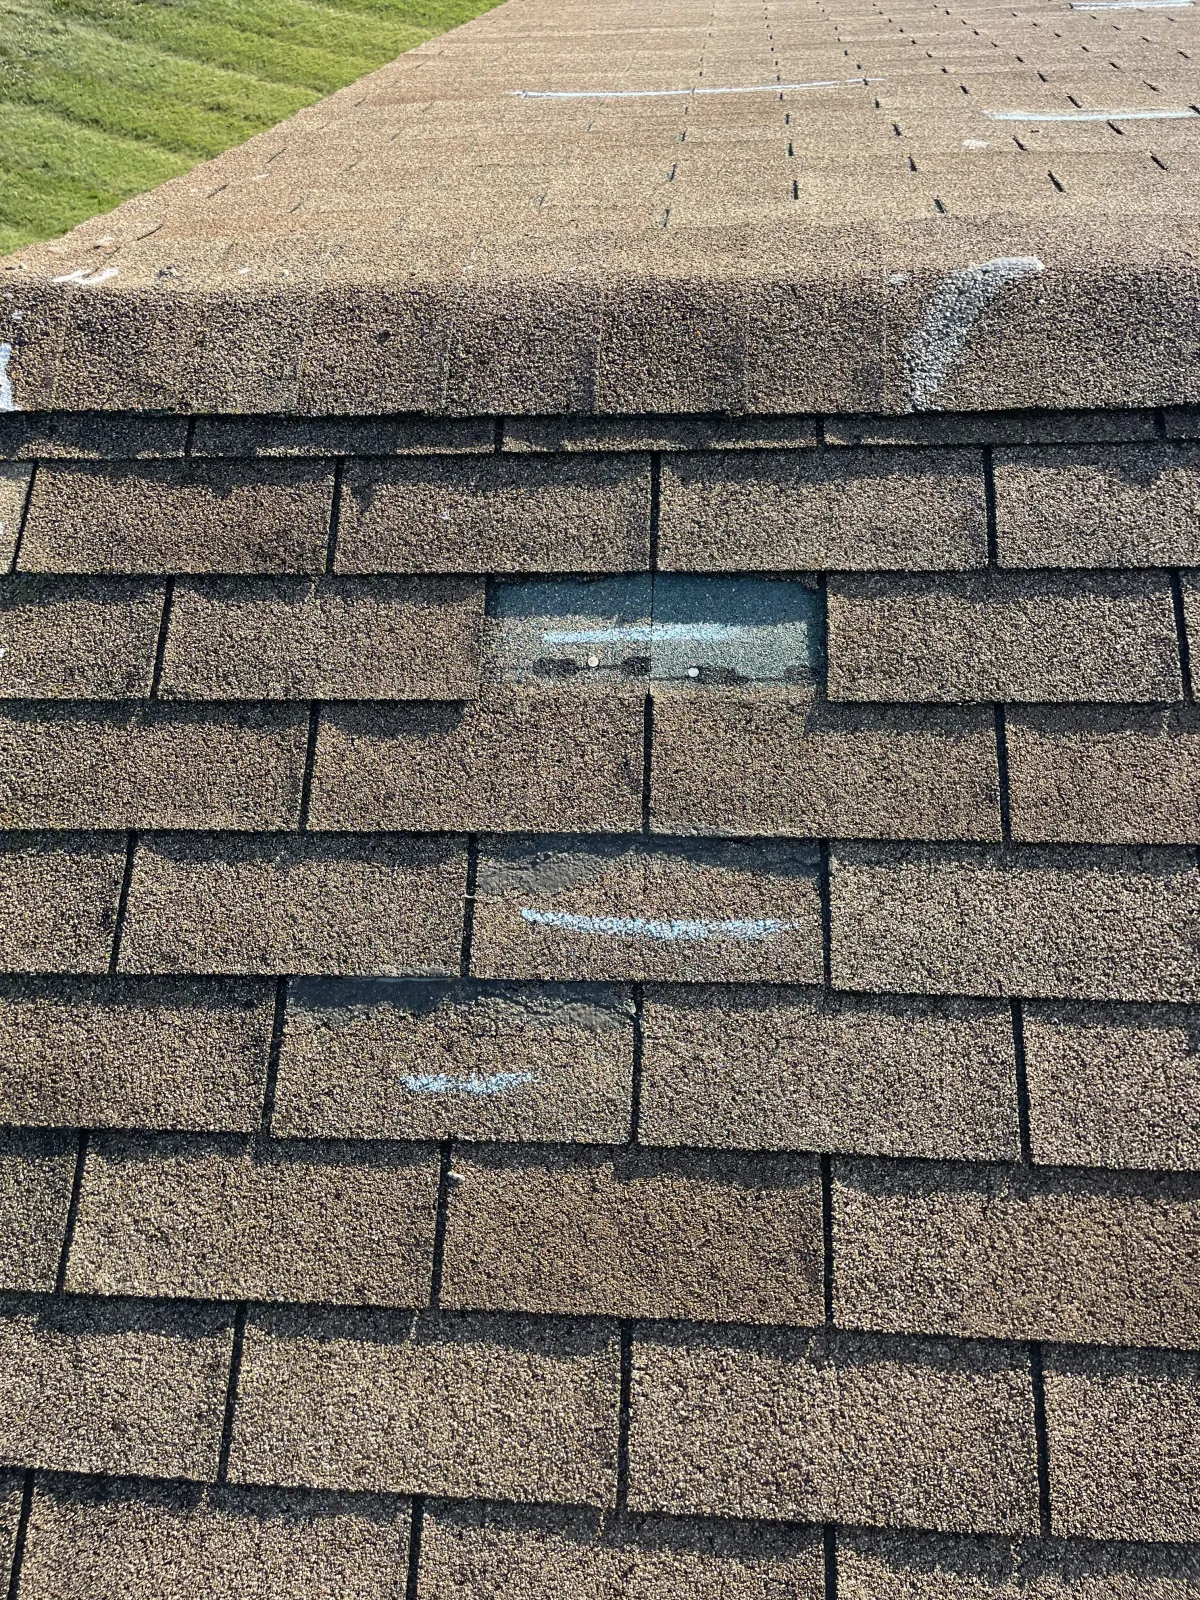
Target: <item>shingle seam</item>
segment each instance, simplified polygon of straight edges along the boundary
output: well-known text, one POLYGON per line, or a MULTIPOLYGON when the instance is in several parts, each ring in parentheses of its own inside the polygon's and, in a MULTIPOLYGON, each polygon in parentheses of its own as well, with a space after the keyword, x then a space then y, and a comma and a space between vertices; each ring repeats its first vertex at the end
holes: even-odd
POLYGON ((650 498, 649 519, 648 570, 652 573, 658 571, 659 535, 661 516, 661 453, 653 450, 650 454, 650 498))
POLYGON ((34 462, 27 483, 12 554, 8 569, 10 575, 18 573, 24 537, 29 515, 39 463, 34 462))
POLYGON ((429 1306, 433 1311, 441 1312, 441 1299, 450 1192, 454 1181, 452 1166, 454 1143, 453 1138, 441 1141, 439 1156, 439 1174, 437 1190, 434 1232, 431 1254, 429 1306))
POLYGON ((343 493, 343 486, 346 458, 338 455, 334 464, 334 477, 325 565, 325 573, 329 575, 335 572, 343 493))
POLYGON ((1009 1001, 1012 1029, 1015 1071, 1015 1084, 1021 1157, 1022 1164, 1032 1165, 1033 1161, 1031 1138, 1031 1104, 1028 1080, 1023 1003, 1020 998, 1010 997, 1009 1001))
POLYGON ((632 1425, 632 1392, 634 1324, 632 1319, 623 1319, 620 1324, 620 1371, 616 1460, 616 1511, 619 1518, 628 1512, 630 1468, 630 1441, 632 1425))
POLYGON ((633 1009, 633 1028, 629 1132, 628 1143, 631 1149, 639 1147, 645 1050, 645 984, 638 982, 631 986, 633 1009))
POLYGON ((1052 1500, 1050 1470, 1050 1454, 1043 1361, 1043 1342, 1030 1340, 1028 1347, 1033 1405, 1038 1487, 1039 1534, 1043 1538, 1048 1538, 1052 1532, 1052 1500))
POLYGON ((467 836, 466 869, 463 908, 462 938, 460 952, 459 973, 460 980, 470 978, 479 857, 479 834, 473 833, 467 836))
MULTIPOLYGON (((310 704, 309 723, 298 815, 297 832, 304 833, 309 832, 309 820, 322 701, 314 699, 310 704)), ((291 830, 278 830, 287 832, 291 830)))
POLYGON ((993 708, 995 749, 997 768, 999 812, 1002 842, 1006 845, 1012 843, 1011 800, 1006 719, 1006 710, 1003 702, 995 702, 993 708))
POLYGON ((127 835, 124 867, 114 922, 113 936, 108 967, 108 976, 114 976, 118 973, 121 947, 128 910, 134 865, 139 835, 139 831, 131 828, 127 835))
POLYGON ((89 1141, 89 1131, 85 1129, 78 1132, 71 1191, 63 1234, 62 1246, 56 1274, 54 1294, 59 1295, 65 1293, 70 1254, 73 1245, 80 1207, 86 1166, 89 1141))
POLYGON ((1183 702, 1189 704, 1194 702, 1194 688, 1190 652, 1190 641, 1188 631, 1181 570, 1176 566, 1170 570, 1171 591, 1181 674, 1183 702))
POLYGON ((6 1593, 8 1600, 18 1600, 25 1552, 27 1542, 36 1474, 34 1469, 29 1469, 24 1475, 19 1516, 13 1544, 9 1577, 6 1593))
POLYGON ((425 1504, 426 1498, 422 1493, 412 1496, 408 1552, 408 1560, 405 1583, 405 1600, 418 1600, 420 1587, 421 1551, 425 1504))
POLYGON ((835 1267, 834 1246, 835 1234, 833 1204, 833 1182, 832 1155, 823 1152, 820 1156, 821 1209, 822 1215, 822 1264, 823 1316, 825 1326, 832 1328, 835 1324, 835 1267))
POLYGON ((280 976, 276 980, 272 1026, 264 1084, 260 1126, 260 1139, 269 1141, 275 1106, 278 1073, 285 1033, 288 987, 288 976, 280 976))
POLYGON ((838 1600, 838 1548, 837 1523, 825 1523, 822 1527, 822 1548, 824 1591, 824 1600, 838 1600))
POLYGON ((245 1328, 249 1307, 247 1302, 242 1301, 237 1304, 234 1320, 233 1335, 215 1482, 222 1485, 228 1483, 229 1462, 232 1445, 245 1336, 245 1328))
POLYGON ((148 699, 155 701, 159 699, 174 598, 175 580, 174 576, 168 576, 165 580, 162 609, 148 699))

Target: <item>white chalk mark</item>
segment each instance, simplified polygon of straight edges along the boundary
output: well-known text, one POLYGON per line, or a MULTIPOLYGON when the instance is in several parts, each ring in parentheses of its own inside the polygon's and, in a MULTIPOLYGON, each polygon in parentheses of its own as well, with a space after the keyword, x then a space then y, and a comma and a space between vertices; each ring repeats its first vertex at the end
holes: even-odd
POLYGON ((96 286, 118 275, 120 269, 114 266, 99 270, 88 268, 82 268, 70 273, 54 277, 51 281, 55 284, 64 284, 73 283, 85 286, 96 286))
POLYGON ((1070 9, 1085 11, 1136 10, 1172 10, 1191 7, 1195 0, 1071 0, 1070 9))
POLYGON ((0 346, 0 412, 12 412, 20 409, 15 400, 12 383, 8 368, 13 352, 11 344, 3 342, 0 346))
POLYGON ((927 407, 946 377, 982 313, 1004 286, 1043 273, 1042 260, 1032 256, 999 257, 952 272, 942 279, 931 296, 922 325, 910 337, 906 353, 906 380, 910 405, 915 411, 927 407))
POLYGON ((442 1074, 405 1075, 400 1080, 406 1089, 416 1093, 437 1094, 464 1093, 480 1096, 496 1095, 535 1081, 535 1074, 528 1072, 502 1072, 486 1076, 473 1075, 463 1078, 442 1074))
POLYGON ((695 95, 721 95, 777 92, 880 83, 882 78, 855 77, 838 80, 829 80, 722 87, 702 87, 654 90, 618 90, 608 89, 584 91, 519 90, 507 91, 512 97, 548 99, 642 98, 685 97, 695 95))
POLYGON ((1191 107, 1164 109, 1080 111, 1068 112, 1043 112, 1008 110, 1000 111, 985 110, 983 114, 989 119, 999 121, 1040 122, 1096 122, 1142 120, 1176 120, 1200 116, 1200 112, 1191 107))
POLYGON ((522 919, 533 924, 551 926, 571 932, 588 933, 638 939, 695 942, 716 939, 743 941, 761 940, 795 928, 800 924, 774 919, 662 919, 576 914, 522 907, 520 913, 522 919))

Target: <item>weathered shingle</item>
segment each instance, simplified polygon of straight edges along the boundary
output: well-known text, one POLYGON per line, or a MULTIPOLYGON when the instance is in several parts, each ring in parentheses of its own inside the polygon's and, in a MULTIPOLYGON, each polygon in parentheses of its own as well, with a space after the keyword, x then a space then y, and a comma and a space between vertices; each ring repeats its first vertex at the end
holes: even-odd
POLYGON ((165 699, 463 699, 473 697, 477 687, 483 606, 483 584, 463 579, 322 578, 196 581, 175 585, 160 688, 165 699))
POLYGON ((817 453, 812 451, 714 452, 667 457, 663 460, 659 557, 663 570, 954 569, 981 566, 986 559, 986 523, 982 461, 978 452, 930 450, 917 457, 903 449, 817 453))
POLYGON ((1031 842, 1063 842, 1187 844, 1200 842, 1200 720, 1195 707, 1117 709, 1095 706, 1083 708, 1013 708, 1006 713, 1012 837, 1031 842))
POLYGON ((163 606, 164 585, 117 578, 87 579, 17 575, 0 579, 0 698, 120 699, 145 697, 150 691, 163 606))
POLYGON ((17 547, 33 470, 26 466, 4 465, 0 467, 0 570, 8 571, 17 547))
POLYGON ((1200 1507, 1196 1495, 1195 1461, 1200 1432, 1200 1362, 1196 1357, 1168 1352, 1075 1351, 1054 1349, 1046 1354, 1045 1376, 1052 1528, 1057 1534, 1090 1538, 1187 1541, 1200 1539, 1200 1507))
POLYGON ((679 985, 646 991, 639 1136, 645 1144, 856 1152, 894 1156, 993 1158, 1018 1154, 1018 1123, 1013 1043, 1008 1009, 989 1002, 933 1002, 827 995, 820 990, 755 986, 709 988, 679 985))
POLYGON ((195 1600, 200 1596, 287 1596, 289 1600, 327 1600, 330 1595, 353 1595, 356 1600, 403 1600, 407 1575, 409 1508, 403 1501, 263 1491, 142 1485, 77 1485, 57 1483, 35 1493, 22 1566, 22 1590, 28 1600, 195 1600))
POLYGON ((474 704, 397 706, 341 705, 322 709, 314 765, 310 819, 315 829, 374 828, 482 830, 589 830, 626 832, 639 827, 642 815, 643 695, 640 690, 584 692, 565 687, 530 689, 488 685, 474 704))
POLYGON ((1141 443, 996 451, 994 459, 997 551, 1001 566, 1093 567, 1170 566, 1200 562, 1200 447, 1154 441, 1141 443))
POLYGON ((177 458, 184 455, 189 419, 183 416, 158 416, 142 412, 118 413, 101 411, 79 412, 64 411, 35 413, 14 411, 0 415, 0 459, 27 460, 87 459, 91 460, 177 458))
POLYGON ((0 825, 12 828, 97 828, 270 829, 294 827, 298 821, 308 728, 306 707, 170 707, 148 702, 141 706, 24 702, 0 707, 0 825))
POLYGON ((882 1331, 1041 1339, 1120 1345, 1195 1347, 1200 1345, 1200 1311, 1189 1288, 1200 1248, 1200 1186, 1192 1178, 1041 1172, 1015 1167, 838 1160, 833 1171, 835 1314, 840 1325, 882 1331))
POLYGON ((378 980, 298 980, 291 985, 276 1090, 273 1129, 279 1134, 391 1138, 457 1138, 622 1143, 629 1133, 634 1045, 633 1006, 626 990, 581 985, 544 986, 378 980))
POLYGON ((1031 1532, 1037 1529, 1037 1482, 1032 1393, 1026 1356, 1008 1347, 765 1332, 744 1334, 665 1329, 639 1332, 634 1345, 630 1449, 630 1506, 637 1509, 796 1521, 834 1520, 865 1524, 970 1531, 1031 1532))
POLYGON ((9 911, 0 935, 0 972, 105 972, 108 967, 125 862, 125 841, 122 835, 95 833, 0 833, 0 899, 9 911))
POLYGON ((986 573, 935 577, 838 574, 828 585, 828 692, 834 700, 956 702, 985 701, 1177 701, 1182 692, 1175 622, 1169 580, 1164 573, 986 573))
POLYGON ((1200 1170, 1200 1013, 1182 1006, 1100 1006, 1069 1004, 1029 1004, 1023 1020, 1030 1113, 1030 1139, 1035 1162, 1080 1166, 1200 1170))
POLYGON ((646 567, 649 555, 650 513, 650 466, 645 455, 615 455, 595 458, 509 456, 349 464, 344 479, 335 566, 340 573, 401 572, 621 571, 646 567))
POLYGON ((232 1345, 232 1312, 200 1307, 162 1307, 139 1301, 52 1300, 5 1295, 0 1298, 0 1461, 58 1471, 211 1480, 216 1473, 232 1345))
POLYGON ((819 1533, 809 1529, 750 1528, 638 1517, 605 1527, 595 1514, 544 1509, 456 1507, 445 1502, 427 1505, 422 1526, 420 1586, 425 1600, 493 1600, 502 1593, 509 1600, 550 1600, 551 1595, 596 1600, 628 1596, 643 1600, 804 1600, 823 1600, 824 1568, 819 1533))
POLYGON ((469 1317, 323 1314, 280 1310, 253 1314, 247 1328, 230 1467, 231 1481, 442 1494, 460 1497, 608 1505, 615 1499, 620 1353, 614 1324, 469 1317))
POLYGON ((495 426, 490 418, 356 417, 270 417, 201 416, 196 419, 190 452, 193 457, 300 457, 367 456, 492 453, 495 441, 495 426))
POLYGON ((459 961, 465 869, 465 846, 453 840, 380 836, 337 839, 279 835, 256 838, 163 834, 140 839, 134 861, 120 964, 123 971, 214 973, 340 972, 384 975, 456 972, 459 961))
POLYGON ((554 417, 520 416, 505 418, 502 449, 507 452, 674 451, 712 449, 751 449, 816 447, 816 425, 812 417, 758 415, 702 417, 668 415, 633 417, 583 415, 554 417))
POLYGON ((656 691, 654 698, 651 822, 658 831, 679 833, 998 840, 1000 829, 994 724, 988 711, 831 706, 807 690, 656 691))
POLYGON ((750 977, 802 981, 819 977, 821 970, 820 909, 814 852, 805 846, 678 843, 546 836, 484 841, 480 848, 473 929, 472 970, 482 977, 698 980, 731 981, 750 977))
POLYGON ((944 847, 846 845, 837 847, 831 873, 832 972, 836 986, 869 991, 1141 1000, 1190 1000, 1200 995, 1192 929, 1200 902, 1200 874, 1190 853, 1177 850, 1051 849, 1031 847, 1009 851, 944 847))
POLYGON ((516 1151, 501 1147, 455 1157, 447 1216, 441 1303, 448 1307, 745 1322, 816 1324, 823 1320, 823 1266, 820 1176, 814 1159, 700 1154, 613 1153, 607 1150, 516 1151))
POLYGON ((0 1290, 50 1291, 55 1285, 65 1231, 75 1166, 75 1139, 63 1135, 21 1132, 0 1134, 0 1290))
POLYGON ((125 462, 106 467, 59 465, 44 467, 37 473, 27 515, 19 565, 24 571, 55 573, 237 573, 318 572, 324 570, 333 495, 333 469, 328 463, 125 462))

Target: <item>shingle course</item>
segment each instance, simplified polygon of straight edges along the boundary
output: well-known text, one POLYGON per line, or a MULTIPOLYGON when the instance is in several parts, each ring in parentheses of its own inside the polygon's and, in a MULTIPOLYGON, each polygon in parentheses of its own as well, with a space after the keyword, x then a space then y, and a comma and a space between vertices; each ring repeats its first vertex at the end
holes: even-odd
POLYGON ((139 411, 122 415, 103 411, 81 412, 13 412, 0 415, 0 460, 113 459, 179 458, 184 454, 188 428, 188 418, 147 415, 139 411))
POLYGON ((163 584, 116 578, 72 578, 17 575, 0 578, 0 698, 122 699, 146 697, 151 687, 164 595, 163 584))
POLYGON ((125 837, 112 833, 0 833, 0 898, 9 913, 0 934, 0 972, 105 972, 108 967, 125 862, 125 837))
POLYGON ((39 1133, 0 1133, 0 1290, 50 1291, 55 1287, 65 1231, 75 1166, 75 1140, 62 1135, 39 1133))

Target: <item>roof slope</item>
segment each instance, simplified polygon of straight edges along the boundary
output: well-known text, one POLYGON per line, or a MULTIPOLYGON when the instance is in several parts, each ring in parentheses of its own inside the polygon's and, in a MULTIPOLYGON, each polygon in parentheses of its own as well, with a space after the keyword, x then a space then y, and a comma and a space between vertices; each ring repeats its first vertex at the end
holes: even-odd
POLYGON ((1177 403, 1198 398, 1196 7, 1121 0, 942 7, 924 0, 797 7, 736 1, 510 0, 503 8, 419 49, 247 144, 51 244, 19 252, 0 271, 13 403, 28 407, 328 413, 805 412, 1177 403))

